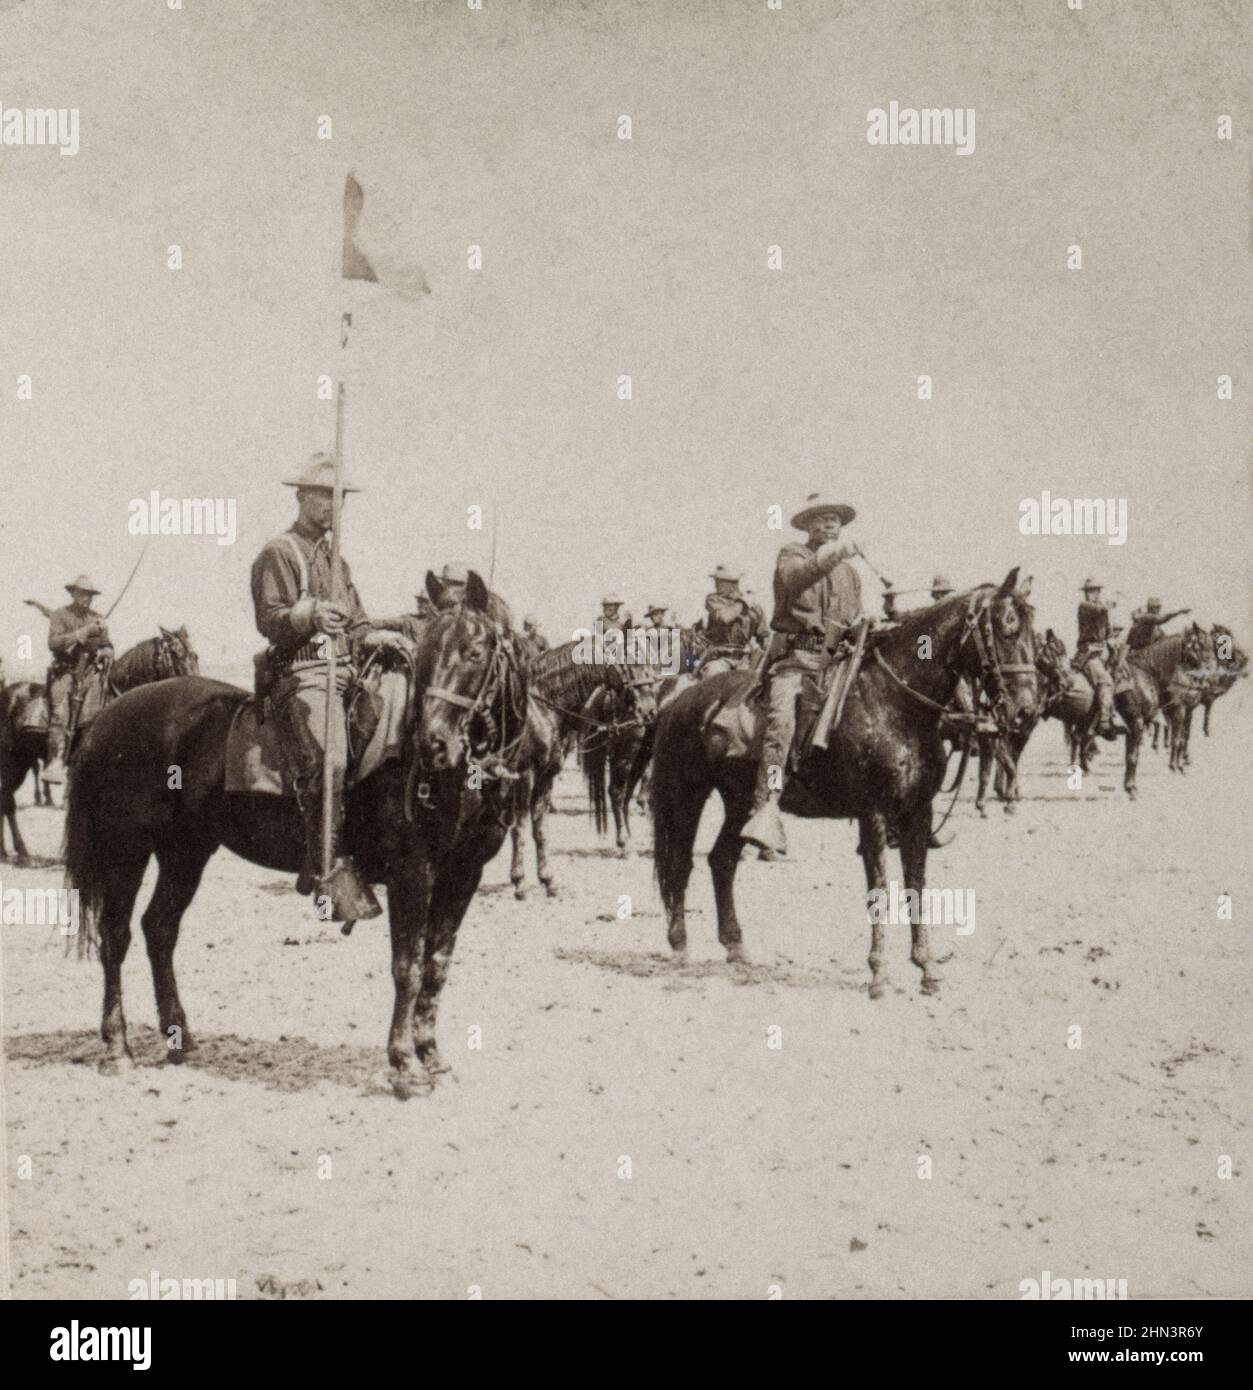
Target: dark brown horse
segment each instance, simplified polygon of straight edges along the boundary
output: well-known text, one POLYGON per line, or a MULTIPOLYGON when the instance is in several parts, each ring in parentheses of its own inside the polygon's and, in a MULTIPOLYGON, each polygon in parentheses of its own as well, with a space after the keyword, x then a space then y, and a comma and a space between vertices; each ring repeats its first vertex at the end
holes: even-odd
POLYGON ((1249 675, 1249 656, 1235 642, 1230 629, 1220 624, 1214 624, 1211 632, 1216 670, 1205 683, 1200 701, 1204 708, 1203 734, 1208 737, 1210 733, 1210 716, 1214 701, 1233 688, 1237 680, 1249 675))
MULTIPOLYGON (((933 804, 946 768, 940 729, 963 675, 986 691, 997 723, 1007 730, 1033 716, 1038 695, 1031 608, 1016 592, 1016 568, 998 589, 990 584, 907 614, 895 629, 876 635, 827 749, 809 748, 787 786, 780 804, 783 811, 808 817, 857 818, 861 852, 870 893, 886 890, 885 852, 890 833, 898 837, 907 890, 923 890, 933 804)), ((685 689, 661 709, 654 748, 652 796, 655 870, 667 916, 669 945, 681 958, 686 952, 685 901, 695 837, 705 803, 715 789, 721 796, 726 817, 709 856, 715 892, 719 939, 731 962, 746 959, 732 891, 753 791, 755 761, 720 735, 715 721, 718 709, 744 697, 756 675, 742 670, 718 676, 685 689)), ((922 972, 924 992, 935 992, 940 979, 916 905, 911 912, 912 960, 922 972)), ((875 917, 870 958, 872 998, 885 989, 883 921, 875 917)))
MULTIPOLYGON (((395 1003, 388 1045, 394 1091, 402 1098, 430 1092, 435 1074, 446 1070, 435 1043, 436 1014, 458 930, 486 863, 502 844, 512 811, 512 771, 525 719, 525 689, 520 652, 510 628, 496 618, 482 579, 472 572, 463 603, 422 624, 414 644, 401 760, 386 763, 347 793, 346 842, 367 880, 387 885, 395 1003)), ((161 682, 123 695, 100 715, 82 743, 70 789, 66 860, 89 936, 99 947, 105 982, 102 1033, 107 1048, 102 1070, 116 1070, 130 1061, 121 993, 121 968, 130 942, 132 910, 146 864, 155 855, 159 870, 156 887, 142 919, 168 1060, 181 1061, 192 1045, 175 979, 173 958, 181 921, 210 858, 220 846, 266 868, 295 873, 303 862, 303 834, 294 798, 225 791, 228 728, 248 694, 224 683, 194 677, 161 682)))
MULTIPOLYGON (((29 772, 38 772, 47 755, 48 705, 44 683, 19 682, 0 691, 0 860, 5 859, 4 822, 8 822, 18 864, 30 858, 17 824, 15 796, 29 772)), ((71 758, 86 729, 107 701, 136 686, 172 676, 194 674, 198 669, 198 660, 185 628, 174 630, 161 628, 159 637, 144 640, 99 671, 89 672, 84 679, 92 687, 86 690, 69 754, 71 758)), ((50 789, 46 791, 47 803, 52 804, 50 789)))
POLYGON ((1039 680, 1039 698, 1035 716, 1003 735, 984 732, 978 733, 979 775, 975 807, 986 818, 985 802, 992 770, 995 765, 994 791, 1007 813, 1012 813, 1020 796, 1017 769, 1023 750, 1040 721, 1057 714, 1074 677, 1067 667, 1065 643, 1049 627, 1037 650, 1036 663, 1039 680))
MULTIPOLYGON (((1186 743, 1184 732, 1190 713, 1188 706, 1189 672, 1202 672, 1214 664, 1214 645, 1209 633, 1195 622, 1181 632, 1164 637, 1128 654, 1126 682, 1115 693, 1113 705, 1122 719, 1125 732, 1125 760, 1124 787, 1130 799, 1136 799, 1138 760, 1143 741, 1159 712, 1166 721, 1171 751, 1171 770, 1182 770, 1180 755, 1186 743)), ((1093 744, 1092 728, 1097 713, 1094 692, 1087 678, 1076 681, 1061 700, 1061 716, 1070 744, 1072 764, 1088 773, 1093 744)))
POLYGON ((603 686, 596 691, 584 707, 584 714, 597 722, 585 732, 582 742, 582 764, 597 834, 607 833, 610 808, 613 814, 616 847, 621 858, 630 854, 630 800, 641 784, 650 757, 657 710, 657 676, 637 668, 629 677, 612 668, 603 686))

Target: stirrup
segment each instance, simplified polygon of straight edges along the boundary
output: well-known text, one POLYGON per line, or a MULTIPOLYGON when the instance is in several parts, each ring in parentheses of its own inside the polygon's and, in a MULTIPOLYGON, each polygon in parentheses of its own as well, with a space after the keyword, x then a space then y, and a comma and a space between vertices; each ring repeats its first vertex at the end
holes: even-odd
POLYGON ((785 834, 779 810, 777 797, 770 797, 750 817, 740 832, 742 839, 769 853, 775 858, 786 856, 787 850, 785 834))
POLYGON ((339 922, 351 922, 370 919, 381 915, 382 909, 370 885, 362 879, 352 859, 346 855, 336 860, 328 874, 322 876, 317 883, 314 896, 329 898, 331 912, 328 920, 339 922))
POLYGON ((64 783, 66 775, 66 764, 63 756, 59 753, 46 763, 40 774, 40 780, 50 784, 60 785, 64 783))

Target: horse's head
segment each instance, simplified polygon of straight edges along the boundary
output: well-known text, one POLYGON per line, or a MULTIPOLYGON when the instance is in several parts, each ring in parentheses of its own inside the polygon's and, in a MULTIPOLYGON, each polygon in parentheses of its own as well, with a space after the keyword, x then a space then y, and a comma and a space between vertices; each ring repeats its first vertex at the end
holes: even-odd
POLYGON ((645 668, 612 666, 607 669, 606 686, 613 694, 615 706, 615 722, 621 722, 633 720, 643 727, 648 727, 655 722, 658 710, 658 681, 654 674, 645 668))
POLYGON ((996 590, 989 593, 990 585, 973 592, 969 598, 959 660, 965 663, 966 673, 980 681, 999 723, 1011 729, 1027 725, 1039 712, 1039 685, 1038 656, 1033 623, 1034 611, 1029 602, 1030 578, 1019 588, 1017 567, 1013 568, 996 590))
POLYGON ((1180 660, 1182 665, 1189 668, 1213 667, 1216 663, 1214 639, 1209 632, 1194 621, 1184 631, 1180 660))
POLYGON ((186 627, 182 626, 176 630, 160 627, 158 662, 164 676, 198 675, 198 656, 191 643, 186 627))
POLYGON ((415 731, 418 765, 438 773, 458 766, 467 755, 480 759, 502 752, 520 733, 525 714, 525 691, 517 646, 511 632, 493 616, 493 600, 480 576, 472 570, 458 602, 444 606, 432 622, 419 659, 418 688, 423 693, 415 731))

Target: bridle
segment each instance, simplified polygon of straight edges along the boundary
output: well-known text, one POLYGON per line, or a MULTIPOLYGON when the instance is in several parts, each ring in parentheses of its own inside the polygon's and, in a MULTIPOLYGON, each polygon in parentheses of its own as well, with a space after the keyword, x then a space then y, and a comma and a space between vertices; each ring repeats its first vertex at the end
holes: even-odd
MULTIPOLYGON (((973 645, 979 665, 980 679, 989 700, 989 710, 997 735, 1007 735, 1010 731, 1008 712, 1009 687, 1005 676, 1032 674, 1038 679, 1038 668, 1034 658, 1028 662, 1002 662, 997 652, 991 605, 997 596, 975 590, 968 602, 960 637, 947 663, 948 670, 954 671, 959 654, 968 642, 973 645)), ((877 646, 873 652, 877 663, 901 689, 917 701, 940 714, 942 720, 961 728, 979 723, 980 716, 957 708, 957 691, 946 704, 941 704, 916 689, 895 672, 877 646)), ((1028 637, 1034 649, 1034 635, 1028 624, 1028 637)))
MULTIPOLYGON (((581 710, 574 710, 558 704, 532 689, 529 696, 557 714, 589 726, 592 730, 609 735, 647 727, 654 721, 642 716, 639 711, 638 697, 635 702, 635 709, 630 718, 621 720, 604 720, 583 714, 581 710)), ((660 683, 657 677, 650 675, 622 679, 624 689, 635 690, 655 687, 660 683)), ((596 689, 606 688, 606 682, 596 689)))
MULTIPOLYGON (((509 758, 517 749, 525 733, 525 705, 527 694, 524 683, 514 678, 519 674, 504 634, 492 623, 492 647, 477 694, 469 696, 444 686, 430 686, 423 693, 423 701, 438 701, 466 711, 456 724, 458 754, 475 760, 485 780, 514 781, 517 775, 509 767, 509 758), (500 740, 496 746, 476 746, 470 731, 476 716, 484 718, 500 740), (516 731, 511 737, 508 732, 510 715, 514 716, 516 731), (492 712, 498 702, 499 718, 492 712)), ((406 820, 411 820, 414 797, 426 810, 434 810, 429 781, 417 782, 421 758, 412 758, 406 783, 405 810, 406 820)))

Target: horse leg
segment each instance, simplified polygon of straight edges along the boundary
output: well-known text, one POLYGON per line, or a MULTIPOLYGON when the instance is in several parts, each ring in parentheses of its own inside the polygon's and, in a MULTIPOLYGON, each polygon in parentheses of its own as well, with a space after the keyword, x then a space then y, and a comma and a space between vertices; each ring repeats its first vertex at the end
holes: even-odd
POLYGON ((15 793, 17 784, 20 779, 16 770, 6 765, 0 772, 0 859, 6 858, 4 851, 3 822, 7 820, 11 834, 15 859, 19 867, 29 863, 29 854, 17 823, 15 793))
POLYGON ((886 900, 886 863, 887 831, 885 818, 881 812, 873 812, 860 816, 859 821, 860 836, 858 850, 862 858, 866 876, 868 901, 879 903, 879 909, 870 911, 872 939, 868 964, 872 972, 869 993, 871 999, 882 998, 887 986, 887 975, 884 966, 884 913, 881 907, 886 900))
POLYGON ((198 889, 202 874, 214 848, 181 843, 157 851, 159 874, 152 898, 141 919, 152 973, 158 1012, 158 1026, 165 1042, 170 1063, 180 1063, 195 1047, 178 993, 173 963, 182 917, 198 889))
POLYGON ((554 875, 547 858, 546 821, 548 811, 551 781, 541 785, 537 785, 532 793, 530 805, 531 831, 536 853, 537 876, 548 897, 554 897, 558 894, 554 875))
MULTIPOLYGON (((664 861, 658 869, 666 875, 662 882, 669 884, 667 911, 667 940, 680 964, 687 958, 687 938, 685 918, 685 896, 693 864, 693 848, 703 808, 712 788, 706 784, 697 788, 685 787, 675 792, 665 788, 665 801, 674 796, 674 805, 664 804, 664 835, 655 837, 654 853, 664 861)), ((654 816, 659 815, 654 781, 654 816)), ((673 770, 667 770, 667 777, 672 778, 675 774, 673 770)))
POLYGON ((630 855, 629 804, 628 798, 631 758, 622 747, 611 745, 608 760, 608 768, 610 780, 610 795, 615 827, 615 838, 619 857, 626 858, 630 855))
POLYGON ((131 941, 131 916, 149 855, 146 851, 115 860, 108 869, 98 925, 99 952, 104 974, 104 992, 101 1033, 107 1053, 98 1068, 104 1074, 116 1074, 134 1063, 128 1044, 122 1000, 121 969, 131 941))
POLYGON ((527 825, 531 815, 531 807, 533 803, 534 777, 533 773, 524 773, 514 786, 514 819, 510 830, 511 842, 511 861, 510 878, 516 899, 524 900, 526 896, 525 879, 525 860, 524 849, 527 825))
POLYGON ((426 858, 411 853, 404 863, 394 866, 387 885, 393 980, 395 992, 394 1007, 388 1042, 388 1058, 393 1069, 392 1084, 395 1095, 402 1100, 430 1094, 433 1084, 430 1074, 417 1056, 414 1039, 415 1011, 422 984, 425 948, 431 901, 433 875, 426 858))
POLYGON ((733 887, 742 847, 740 832, 751 811, 751 794, 723 790, 724 822, 708 856, 715 895, 718 939, 725 950, 729 963, 748 963, 749 959, 743 947, 741 928, 736 914, 733 887))
POLYGON ((905 899, 909 905, 912 944, 911 960, 922 972, 922 993, 937 994, 942 980, 929 943, 928 925, 922 921, 922 895, 925 884, 925 872, 931 820, 931 806, 925 805, 914 811, 902 826, 900 851, 907 894, 912 890, 915 896, 905 899))
POLYGON ((1124 787, 1130 799, 1135 800, 1137 796, 1136 777, 1139 753, 1144 727, 1143 721, 1138 713, 1128 710, 1123 715, 1127 728, 1126 742, 1124 787))
POLYGON ((992 761, 992 740, 990 736, 981 734, 978 738, 979 764, 978 786, 975 803, 976 809, 982 817, 986 818, 985 803, 992 761))
POLYGON ((447 978, 458 930, 480 881, 484 861, 478 861, 476 852, 474 863, 467 870, 464 859, 452 872, 437 879, 433 889, 427 943, 420 990, 416 1004, 413 1027, 413 1045, 417 1058, 430 1077, 451 1071, 440 1055, 436 1038, 436 1026, 439 998, 447 978))

